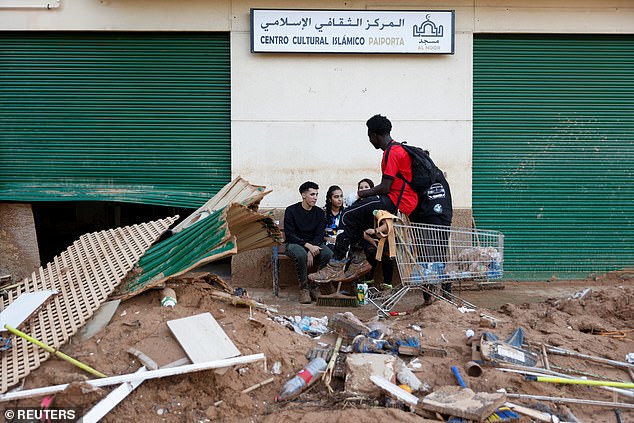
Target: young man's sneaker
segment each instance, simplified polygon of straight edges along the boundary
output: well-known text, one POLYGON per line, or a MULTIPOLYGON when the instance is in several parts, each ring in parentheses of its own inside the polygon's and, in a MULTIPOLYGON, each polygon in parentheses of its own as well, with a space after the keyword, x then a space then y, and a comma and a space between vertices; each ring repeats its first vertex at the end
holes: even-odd
POLYGON ((364 275, 368 273, 372 270, 372 265, 371 267, 370 263, 366 260, 361 261, 363 262, 357 263, 351 262, 347 270, 345 271, 343 279, 340 281, 344 282, 348 282, 359 278, 364 275))
POLYGON ((338 282, 340 278, 344 277, 344 272, 345 260, 338 261, 334 260, 330 260, 328 264, 317 272, 308 275, 309 280, 315 283, 338 282))
POLYGON ((320 296, 321 294, 320 289, 317 287, 316 287, 309 290, 311 299, 316 301, 320 296))
POLYGON ((310 291, 307 289, 301 289, 300 292, 299 299, 299 303, 304 304, 310 304, 311 302, 311 298, 310 291))

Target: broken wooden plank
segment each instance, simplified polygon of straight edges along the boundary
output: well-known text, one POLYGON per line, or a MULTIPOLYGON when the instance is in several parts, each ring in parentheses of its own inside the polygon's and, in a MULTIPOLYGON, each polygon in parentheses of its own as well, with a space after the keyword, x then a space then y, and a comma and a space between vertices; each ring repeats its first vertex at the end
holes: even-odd
POLYGON ((241 355, 241 353, 210 313, 207 312, 184 318, 168 321, 167 324, 175 337, 193 363, 198 363, 215 360, 229 358, 241 355))
POLYGON ((418 405, 419 401, 418 397, 413 395, 396 385, 381 377, 377 375, 371 375, 370 377, 371 381, 382 389, 389 393, 398 399, 414 407, 418 405))
POLYGON ((426 396, 421 403, 421 407, 427 410, 464 418, 481 422, 492 414, 499 406, 503 405, 506 400, 506 395, 503 393, 491 393, 475 392, 468 388, 464 388, 457 386, 445 386, 426 396))
POLYGON ((267 379, 252 386, 241 391, 243 393, 248 393, 252 391, 268 384, 274 382, 275 378, 274 377, 270 377, 272 378, 267 379))
POLYGON ((523 414, 539 421, 546 422, 552 422, 553 420, 551 414, 543 412, 523 406, 508 402, 506 402, 505 405, 514 411, 518 413, 523 414))
POLYGON ((130 348, 126 351, 130 354, 138 358, 139 362, 143 365, 148 369, 151 370, 155 370, 159 368, 156 362, 148 356, 141 351, 138 350, 134 348, 130 348))
MULTIPOLYGON (((121 375, 98 379, 89 380, 84 382, 94 387, 110 386, 127 382, 132 382, 177 375, 206 370, 228 367, 265 360, 265 355, 261 353, 250 355, 237 357, 221 360, 216 360, 202 363, 198 363, 169 368, 163 368, 146 372, 121 375)), ((58 385, 8 393, 0 395, 0 402, 4 402, 8 401, 45 395, 60 392, 67 388, 69 384, 58 385)))

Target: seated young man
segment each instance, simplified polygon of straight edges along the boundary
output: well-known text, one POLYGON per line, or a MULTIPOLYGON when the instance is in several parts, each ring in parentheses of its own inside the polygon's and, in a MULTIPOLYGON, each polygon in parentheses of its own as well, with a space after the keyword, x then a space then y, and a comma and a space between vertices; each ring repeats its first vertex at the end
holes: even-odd
POLYGON ((294 260, 299 283, 300 293, 299 303, 310 304, 312 299, 316 300, 319 295, 318 287, 308 284, 307 271, 317 259, 321 267, 325 266, 332 257, 332 251, 324 245, 324 231, 326 219, 324 210, 316 206, 319 187, 315 182, 306 181, 298 188, 303 200, 286 208, 284 218, 284 226, 286 245, 286 254, 294 260))

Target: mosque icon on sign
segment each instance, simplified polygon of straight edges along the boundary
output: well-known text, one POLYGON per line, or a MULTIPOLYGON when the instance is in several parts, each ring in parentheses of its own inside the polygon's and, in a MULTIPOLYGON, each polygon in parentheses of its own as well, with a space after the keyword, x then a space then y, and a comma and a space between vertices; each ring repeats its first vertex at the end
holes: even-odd
POLYGON ((432 21, 430 19, 430 14, 426 15, 426 20, 419 25, 413 25, 413 37, 443 37, 443 25, 437 25, 432 21))

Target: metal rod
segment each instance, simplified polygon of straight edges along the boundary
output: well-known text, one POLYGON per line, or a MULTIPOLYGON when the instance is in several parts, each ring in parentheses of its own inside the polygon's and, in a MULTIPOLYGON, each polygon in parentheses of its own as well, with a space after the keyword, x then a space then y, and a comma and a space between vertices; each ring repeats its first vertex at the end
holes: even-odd
MULTIPOLYGON (((506 368, 498 368, 498 370, 505 372, 517 373, 522 374, 528 374, 537 376, 550 375, 557 376, 565 378, 573 378, 571 376, 550 370, 543 369, 534 367, 528 367, 524 366, 507 364, 506 363, 502 366, 506 368)), ((617 388, 605 386, 598 386, 598 388, 616 393, 632 398, 634 398, 634 392, 626 389, 617 388)))
POLYGON ((104 378, 108 376, 79 361, 30 336, 24 333, 19 330, 14 328, 9 325, 5 325, 5 328, 14 334, 40 347, 64 360, 69 362, 74 365, 84 370, 93 375, 102 378, 104 378))
POLYGON ((548 346, 547 351, 555 354, 575 357, 584 358, 589 360, 607 364, 610 364, 618 367, 634 369, 634 364, 607 359, 602 358, 579 353, 571 351, 556 347, 548 346))
POLYGON ((583 404, 600 406, 612 408, 621 408, 634 409, 634 404, 622 403, 603 401, 589 400, 573 398, 556 397, 522 394, 518 394, 506 393, 507 398, 531 399, 555 402, 556 403, 568 403, 583 404))
POLYGON ((634 383, 625 382, 621 382, 602 380, 593 380, 560 378, 544 376, 538 376, 528 375, 525 380, 533 381, 549 383, 570 384, 580 385, 595 386, 603 386, 616 387, 628 389, 634 389, 634 383))

